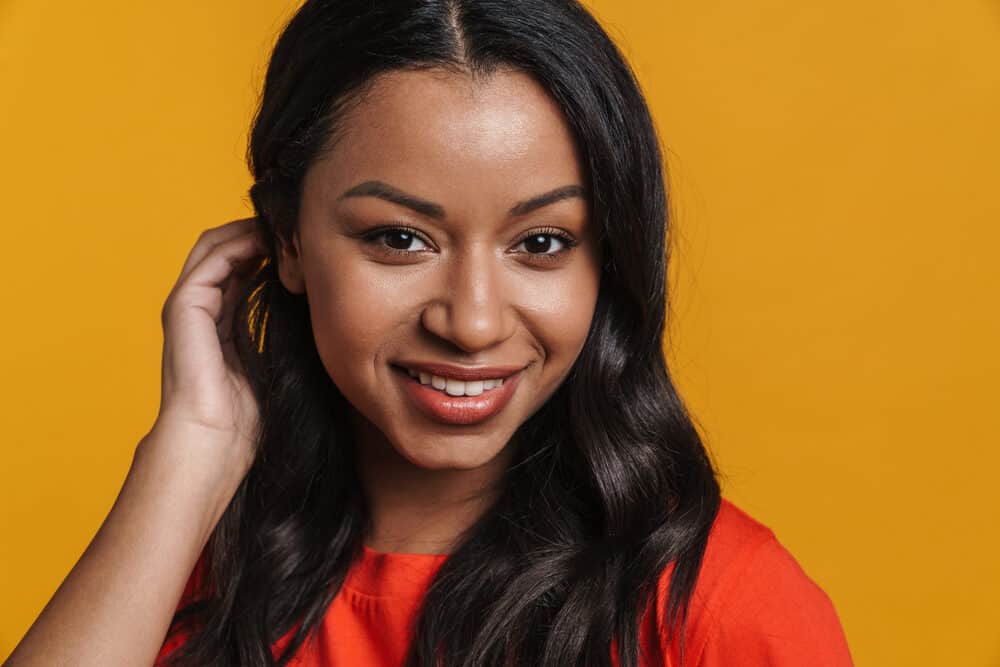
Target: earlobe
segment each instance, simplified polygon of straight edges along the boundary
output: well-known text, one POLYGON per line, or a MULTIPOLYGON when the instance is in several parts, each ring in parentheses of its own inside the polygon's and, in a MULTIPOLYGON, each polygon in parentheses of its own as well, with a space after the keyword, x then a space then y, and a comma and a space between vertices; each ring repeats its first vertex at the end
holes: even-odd
POLYGON ((279 239, 278 258, 278 273, 280 281, 286 290, 294 294, 301 294, 305 292, 304 280, 302 275, 301 258, 298 242, 297 234, 294 234, 291 246, 282 239, 279 239))

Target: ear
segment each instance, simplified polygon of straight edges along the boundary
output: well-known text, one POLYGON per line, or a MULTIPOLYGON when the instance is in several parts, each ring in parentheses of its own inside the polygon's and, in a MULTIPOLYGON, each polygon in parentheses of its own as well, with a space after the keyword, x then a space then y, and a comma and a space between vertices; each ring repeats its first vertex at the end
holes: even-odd
POLYGON ((305 292, 305 287, 301 262, 301 255, 297 229, 293 234, 291 246, 282 238, 278 238, 278 270, 279 278, 285 289, 294 294, 301 294, 305 292))

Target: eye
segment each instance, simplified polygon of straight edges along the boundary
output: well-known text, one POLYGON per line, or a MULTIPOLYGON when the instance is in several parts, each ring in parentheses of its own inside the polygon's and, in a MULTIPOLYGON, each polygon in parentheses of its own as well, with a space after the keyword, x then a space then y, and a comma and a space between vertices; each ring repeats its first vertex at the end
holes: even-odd
POLYGON ((526 254, 530 256, 533 261, 552 261, 557 260, 579 243, 566 233, 556 229, 543 229, 533 231, 519 242, 517 247, 524 246, 526 254))
MULTIPOLYGON (((554 228, 546 228, 532 231, 515 244, 515 252, 527 256, 531 262, 544 263, 559 260, 579 243, 574 238, 564 231, 554 228), (523 246, 525 250, 517 250, 523 246)), ((376 247, 377 251, 387 255, 404 256, 413 255, 432 249, 421 233, 411 228, 399 226, 377 228, 362 236, 363 242, 376 247)))
POLYGON ((370 244, 377 245, 378 249, 389 254, 404 255, 411 254, 428 249, 427 244, 416 231, 405 227, 389 227, 375 230, 364 236, 364 241, 370 244), (423 247, 413 247, 413 243, 423 244, 423 247))

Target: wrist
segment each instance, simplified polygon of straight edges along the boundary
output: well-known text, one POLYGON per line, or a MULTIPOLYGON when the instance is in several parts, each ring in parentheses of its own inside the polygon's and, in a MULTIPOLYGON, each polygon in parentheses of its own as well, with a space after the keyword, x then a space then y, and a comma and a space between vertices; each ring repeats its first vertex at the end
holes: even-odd
POLYGON ((191 425, 159 421, 142 439, 136 447, 126 483, 148 490, 170 503, 174 509, 182 512, 186 518, 200 525, 206 539, 231 501, 252 462, 252 444, 235 440, 216 430, 191 425))

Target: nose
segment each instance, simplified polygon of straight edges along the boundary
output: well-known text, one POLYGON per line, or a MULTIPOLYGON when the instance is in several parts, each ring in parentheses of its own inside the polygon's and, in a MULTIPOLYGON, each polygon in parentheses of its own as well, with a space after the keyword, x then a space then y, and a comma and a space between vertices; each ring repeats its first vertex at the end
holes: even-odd
POLYGON ((503 277, 500 261, 484 247, 481 252, 458 252, 442 269, 442 278, 438 283, 439 295, 426 306, 422 314, 422 325, 430 332, 468 353, 473 353, 493 347, 511 336, 515 328, 514 315, 510 307, 510 296, 503 277))

